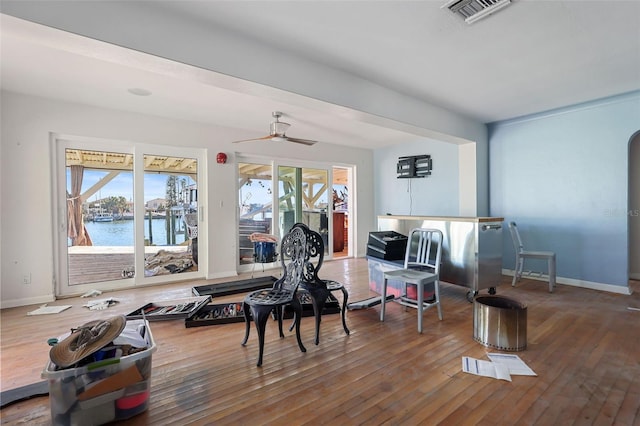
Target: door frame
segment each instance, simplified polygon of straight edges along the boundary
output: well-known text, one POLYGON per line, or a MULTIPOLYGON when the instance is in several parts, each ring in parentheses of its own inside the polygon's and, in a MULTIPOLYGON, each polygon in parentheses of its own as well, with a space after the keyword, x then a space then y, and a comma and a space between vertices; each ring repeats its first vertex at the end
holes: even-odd
POLYGON ((628 271, 629 279, 636 280, 640 280, 640 240, 637 238, 640 234, 640 171, 640 160, 640 130, 632 135, 629 140, 628 147, 628 205, 627 209, 628 229, 628 271))
MULTIPOLYGON (((199 164, 197 175, 198 189, 199 233, 207 236, 207 225, 205 220, 206 194, 206 150, 199 148, 177 147, 147 144, 119 140, 52 133, 51 138, 53 223, 55 231, 53 236, 54 274, 54 295, 59 296, 69 296, 85 293, 99 286, 101 290, 117 290, 139 286, 162 284, 190 279, 203 279, 207 273, 207 263, 198 264, 198 271, 149 277, 145 277, 144 273, 136 273, 134 277, 115 280, 73 285, 69 286, 68 263, 66 185, 66 162, 65 149, 70 148, 78 148, 96 151, 120 152, 134 156, 133 183, 134 215, 134 243, 135 271, 144 271, 144 167, 143 154, 163 155, 196 158, 199 164)), ((199 258, 207 259, 207 245, 203 238, 202 244, 199 244, 199 258)))
MULTIPOLYGON (((252 163, 270 165, 272 169, 272 188, 274 188, 272 196, 272 233, 281 239, 280 228, 278 223, 279 213, 279 198, 278 171, 280 166, 326 170, 328 178, 328 208, 327 212, 328 224, 328 241, 333 242, 333 207, 331 201, 333 182, 333 167, 347 169, 348 179, 349 202, 348 207, 349 216, 348 241, 348 258, 353 256, 355 233, 356 224, 355 211, 355 190, 354 173, 355 165, 324 162, 318 162, 296 159, 275 159, 270 157, 249 155, 241 153, 235 153, 236 163, 252 163)), ((239 273, 255 271, 255 264, 240 265, 239 260, 236 266, 239 273)), ((236 189, 236 228, 239 227, 240 208, 239 191, 236 189)), ((324 260, 333 260, 333 250, 330 246, 324 260)), ((279 268, 279 262, 267 264, 266 268, 279 268)), ((238 170, 236 166, 236 183, 238 180, 238 170)))

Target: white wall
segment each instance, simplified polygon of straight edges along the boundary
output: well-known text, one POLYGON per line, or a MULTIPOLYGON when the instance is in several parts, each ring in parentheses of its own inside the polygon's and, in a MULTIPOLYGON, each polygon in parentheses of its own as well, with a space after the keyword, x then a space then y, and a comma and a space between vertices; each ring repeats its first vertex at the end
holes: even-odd
POLYGON ((247 144, 240 147, 230 142, 246 136, 237 130, 80 105, 11 93, 1 92, 1 185, 0 204, 2 208, 0 215, 1 307, 41 303, 53 300, 54 291, 52 197, 51 133, 164 145, 207 148, 209 210, 206 219, 209 224, 208 244, 211 248, 208 263, 209 277, 228 276, 236 273, 237 233, 235 226, 220 226, 235 222, 237 193, 235 152, 240 148, 245 154, 284 159, 307 160, 312 156, 314 161, 354 165, 357 183, 357 236, 356 247, 358 255, 364 255, 368 233, 375 225, 373 202, 373 153, 369 150, 326 144, 319 144, 309 147, 292 144, 247 144), (224 165, 215 164, 215 156, 220 150, 229 154, 229 162, 224 165), (31 272, 32 282, 28 285, 22 284, 22 275, 31 272))
MULTIPOLYGON (((459 146, 458 150, 459 160, 459 182, 460 186, 459 193, 459 216, 469 216, 473 217, 478 215, 478 190, 477 147, 477 143, 467 143, 459 146)), ((488 209, 481 209, 483 215, 488 215, 488 209)), ((485 177, 480 181, 486 182, 485 177)))

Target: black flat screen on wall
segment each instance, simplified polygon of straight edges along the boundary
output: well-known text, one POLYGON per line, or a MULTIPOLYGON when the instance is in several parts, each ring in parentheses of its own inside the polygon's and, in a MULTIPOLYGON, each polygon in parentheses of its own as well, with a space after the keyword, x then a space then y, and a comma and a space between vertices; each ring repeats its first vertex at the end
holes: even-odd
POLYGON ((432 167, 432 160, 430 155, 420 155, 416 156, 399 157, 397 165, 397 178, 419 178, 431 175, 432 167))

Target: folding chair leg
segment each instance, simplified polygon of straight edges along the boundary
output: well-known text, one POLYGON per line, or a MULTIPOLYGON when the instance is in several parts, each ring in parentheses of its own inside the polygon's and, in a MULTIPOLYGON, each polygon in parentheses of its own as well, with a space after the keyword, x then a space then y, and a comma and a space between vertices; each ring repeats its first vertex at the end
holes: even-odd
POLYGON ((435 303, 437 303, 437 309, 439 320, 441 321, 443 320, 443 316, 441 306, 440 300, 439 285, 439 281, 435 281, 437 282, 434 282, 434 287, 435 299, 436 297, 435 303))
POLYGON ((516 282, 521 278, 524 265, 524 258, 520 257, 517 257, 516 261, 516 265, 514 271, 514 276, 512 282, 512 287, 515 287, 516 282))
POLYGON ((423 327, 423 321, 424 299, 424 285, 421 283, 416 284, 417 295, 417 299, 418 323, 417 327, 418 329, 418 333, 422 333, 423 327))

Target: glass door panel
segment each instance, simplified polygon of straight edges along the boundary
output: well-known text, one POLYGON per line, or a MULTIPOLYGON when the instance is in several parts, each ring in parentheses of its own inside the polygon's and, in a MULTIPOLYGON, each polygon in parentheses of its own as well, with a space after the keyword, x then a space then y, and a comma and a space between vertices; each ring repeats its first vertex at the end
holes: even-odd
POLYGON ((249 237, 255 233, 272 234, 273 206, 273 193, 272 188, 273 180, 272 165, 244 162, 238 162, 238 191, 239 213, 238 239, 239 243, 239 265, 255 264, 254 251, 254 244, 249 237))
POLYGON ((299 192, 300 188, 298 174, 301 172, 299 168, 287 166, 278 166, 278 196, 279 226, 280 236, 285 235, 295 223, 302 222, 302 206, 301 202, 302 198, 299 192))
POLYGON ((197 158, 179 157, 156 154, 143 154, 144 170, 144 252, 144 276, 148 277, 198 271, 198 243, 197 167, 198 163, 197 158))
POLYGON ((329 224, 328 214, 331 210, 328 200, 329 193, 328 180, 329 173, 327 169, 303 168, 284 166, 278 166, 279 190, 279 208, 281 229, 281 235, 286 234, 296 222, 300 222, 305 224, 322 236, 325 244, 325 251, 328 252, 329 224))
POLYGON ((134 237, 132 196, 133 192, 133 180, 131 154, 118 152, 71 149, 64 149, 66 186, 67 248, 67 284, 71 286, 130 278, 124 271, 134 266, 134 237))

